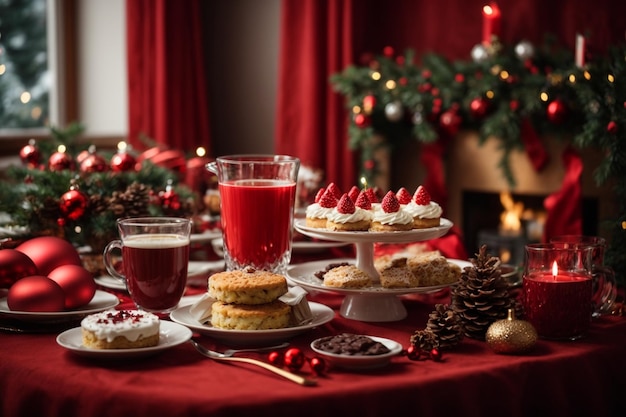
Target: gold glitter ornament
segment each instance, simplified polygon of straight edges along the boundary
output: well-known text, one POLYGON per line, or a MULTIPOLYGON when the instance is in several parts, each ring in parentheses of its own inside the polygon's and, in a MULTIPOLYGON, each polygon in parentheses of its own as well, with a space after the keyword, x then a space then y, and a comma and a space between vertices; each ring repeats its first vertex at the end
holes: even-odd
POLYGON ((536 330, 530 323, 524 320, 519 320, 515 318, 515 309, 509 309, 507 319, 499 320, 491 324, 487 330, 485 339, 489 346, 495 353, 512 354, 523 353, 532 349, 536 344, 538 337, 536 330))

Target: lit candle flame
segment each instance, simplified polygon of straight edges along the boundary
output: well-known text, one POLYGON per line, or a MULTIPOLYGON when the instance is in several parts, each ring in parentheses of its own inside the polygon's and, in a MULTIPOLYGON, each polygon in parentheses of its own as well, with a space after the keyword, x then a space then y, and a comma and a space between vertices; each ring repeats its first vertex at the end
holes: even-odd
POLYGON ((552 274, 555 281, 558 274, 558 266, 556 261, 554 261, 552 267, 552 274))
POLYGON ((489 5, 485 5, 483 8, 483 13, 484 11, 485 15, 492 15, 494 12, 491 6, 489 5))
POLYGON ((206 149, 203 147, 198 147, 196 150, 196 155, 199 157, 204 157, 206 154, 206 149))
POLYGON ((58 152, 61 153, 65 153, 66 151, 66 146, 64 145, 59 145, 57 149, 58 152))
POLYGON ((118 151, 123 152, 127 149, 127 143, 124 141, 120 141, 117 145, 117 147, 118 151))
POLYGON ((360 181, 364 189, 368 188, 367 187, 367 181, 365 177, 363 175, 360 179, 360 181))

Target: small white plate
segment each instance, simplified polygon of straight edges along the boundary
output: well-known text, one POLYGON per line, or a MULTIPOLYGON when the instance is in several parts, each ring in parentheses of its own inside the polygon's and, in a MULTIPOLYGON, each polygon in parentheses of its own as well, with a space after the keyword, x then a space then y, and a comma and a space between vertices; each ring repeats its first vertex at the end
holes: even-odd
POLYGON ((402 350, 402 345, 399 343, 390 339, 372 336, 367 336, 373 340, 383 344, 391 351, 380 355, 353 355, 337 354, 318 349, 314 346, 318 339, 314 340, 310 345, 312 350, 326 359, 331 366, 335 366, 347 369, 359 370, 372 369, 383 367, 389 364, 392 357, 398 355, 402 350))
MULTIPOLYGON (((222 260, 217 261, 190 261, 188 267, 188 285, 207 285, 207 279, 211 272, 215 272, 223 270, 225 266, 225 262, 222 260)), ((96 283, 106 288, 123 291, 127 290, 125 283, 123 281, 109 275, 106 275, 95 278, 96 283)))
POLYGON ((223 232, 219 229, 212 230, 208 230, 202 233, 196 234, 190 234, 190 243, 206 243, 216 238, 221 238, 223 232))
MULTIPOLYGON (((318 241, 292 241, 292 251, 295 253, 306 254, 317 253, 332 248, 345 246, 349 244, 348 242, 319 241, 318 241)), ((223 238, 212 240, 211 244, 214 251, 218 256, 224 256, 223 243, 223 238)))
POLYGON ((279 329, 261 330, 231 330, 215 328, 210 324, 203 324, 190 314, 190 305, 180 307, 170 313, 170 317, 173 321, 186 326, 193 330, 212 337, 217 340, 229 345, 247 346, 254 345, 264 345, 283 342, 316 327, 320 326, 331 321, 334 317, 334 311, 330 308, 319 303, 309 302, 310 307, 314 318, 310 324, 279 329))
POLYGON ((0 316, 4 316, 24 321, 35 322, 61 322, 80 319, 81 317, 115 307, 119 304, 119 300, 116 296, 105 291, 97 290, 90 303, 75 310, 58 312, 37 312, 15 311, 9 309, 6 297, 0 300, 0 316))
POLYGON ((160 323, 160 336, 158 345, 151 347, 128 349, 94 349, 88 348, 82 345, 82 331, 80 327, 70 329, 58 335, 56 340, 59 345, 79 355, 89 357, 104 359, 120 359, 133 358, 155 354, 159 352, 173 347, 188 341, 192 335, 191 330, 184 326, 171 322, 162 320, 160 323))

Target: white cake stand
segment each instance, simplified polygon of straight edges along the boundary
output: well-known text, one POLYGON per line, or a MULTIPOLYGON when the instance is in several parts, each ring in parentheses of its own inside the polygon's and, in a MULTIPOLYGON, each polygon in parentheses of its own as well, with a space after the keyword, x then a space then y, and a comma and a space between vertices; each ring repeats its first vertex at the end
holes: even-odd
POLYGON ((307 288, 319 291, 340 293, 345 295, 339 312, 343 317, 363 321, 375 322, 396 321, 404 319, 407 315, 406 309, 398 296, 403 294, 422 293, 437 291, 450 285, 393 289, 384 288, 380 284, 379 275, 374 266, 374 243, 406 243, 424 241, 437 238, 446 234, 453 225, 448 219, 441 219, 440 226, 426 229, 416 229, 409 231, 387 232, 340 232, 317 228, 306 227, 306 219, 296 219, 293 224, 297 231, 312 238, 351 243, 355 244, 356 254, 356 267, 368 273, 372 278, 374 284, 370 287, 359 289, 328 288, 312 274, 325 269, 329 263, 341 262, 347 260, 331 260, 313 262, 291 266, 288 270, 288 277, 297 284, 307 288))

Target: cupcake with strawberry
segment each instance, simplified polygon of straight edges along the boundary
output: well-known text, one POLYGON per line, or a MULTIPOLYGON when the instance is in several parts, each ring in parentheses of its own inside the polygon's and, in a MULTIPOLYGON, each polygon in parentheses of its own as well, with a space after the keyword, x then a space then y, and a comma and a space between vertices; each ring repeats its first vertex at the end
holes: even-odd
POLYGON ((385 232, 394 231, 405 231, 413 229, 413 218, 409 213, 402 209, 394 191, 389 191, 381 201, 379 209, 375 210, 370 228, 371 231, 381 231, 385 232))
POLYGON ((327 219, 326 228, 333 231, 366 231, 369 229, 372 217, 372 213, 367 209, 362 208, 363 204, 370 204, 369 200, 362 192, 356 200, 355 204, 348 194, 343 194, 339 200, 336 207, 328 214, 327 219))
POLYGON ((314 228, 326 228, 327 219, 329 215, 337 205, 338 201, 335 195, 335 191, 330 186, 325 189, 321 188, 316 195, 314 203, 307 206, 306 213, 306 226, 314 228))
POLYGON ((411 215, 413 220, 413 228, 418 229, 436 227, 440 225, 440 221, 442 214, 442 209, 439 204, 431 200, 431 196, 425 188, 420 185, 416 190, 411 201, 404 207, 404 211, 411 215))

